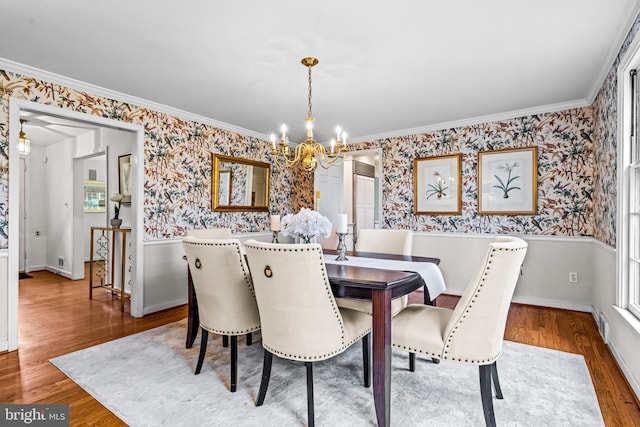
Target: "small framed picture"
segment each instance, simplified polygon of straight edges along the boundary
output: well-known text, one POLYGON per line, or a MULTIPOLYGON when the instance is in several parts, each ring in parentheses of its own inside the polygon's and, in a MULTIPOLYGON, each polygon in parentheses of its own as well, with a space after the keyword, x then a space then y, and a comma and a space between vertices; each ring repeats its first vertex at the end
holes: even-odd
POLYGON ((414 159, 413 172, 414 200, 414 215, 453 215, 461 213, 461 154, 449 155, 414 159))
POLYGON ((132 173, 131 162, 131 154, 118 156, 119 191, 125 198, 121 202, 126 204, 131 203, 131 177, 132 173))
POLYGON ((488 215, 533 215, 537 213, 537 150, 535 146, 528 148, 478 152, 478 213, 488 215))

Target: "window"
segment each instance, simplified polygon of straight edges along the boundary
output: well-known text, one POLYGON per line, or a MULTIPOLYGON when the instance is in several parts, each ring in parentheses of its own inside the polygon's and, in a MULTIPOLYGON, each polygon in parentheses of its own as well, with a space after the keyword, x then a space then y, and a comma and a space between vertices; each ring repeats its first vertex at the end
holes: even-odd
POLYGON ((638 317, 640 317, 640 162, 638 146, 638 135, 640 135, 639 104, 638 69, 633 69, 629 75, 631 90, 631 132, 627 139, 628 143, 622 146, 630 159, 627 163, 628 171, 625 175, 628 180, 628 202, 626 232, 628 243, 626 254, 627 262, 628 286, 628 309, 638 317))
POLYGON ((619 289, 617 303, 620 307, 624 308, 640 319, 640 145, 640 75, 640 38, 635 39, 626 56, 626 64, 620 67, 619 87, 620 100, 619 104, 621 121, 618 157, 619 200, 618 205, 619 213, 618 217, 619 231, 618 237, 619 259, 619 289))

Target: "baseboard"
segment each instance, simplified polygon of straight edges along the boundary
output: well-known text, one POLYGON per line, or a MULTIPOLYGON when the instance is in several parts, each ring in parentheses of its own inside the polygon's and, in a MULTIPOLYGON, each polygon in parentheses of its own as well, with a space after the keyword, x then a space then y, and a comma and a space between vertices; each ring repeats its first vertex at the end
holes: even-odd
POLYGON ((633 391, 636 399, 636 403, 640 405, 640 383, 636 379, 633 374, 632 370, 629 368, 620 354, 617 350, 615 343, 611 340, 609 340, 608 346, 625 378, 630 387, 633 391))
POLYGON ((189 303, 187 298, 171 301, 160 304, 155 305, 146 307, 144 307, 143 311, 143 315, 145 315, 156 312, 175 307, 189 303))
MULTIPOLYGON (((563 309, 569 310, 593 313, 593 307, 585 305, 572 303, 571 302, 528 297, 514 297, 511 302, 521 304, 563 309)), ((448 289, 445 293, 451 295, 460 296, 463 294, 448 289)))
POLYGON ((72 279, 72 276, 70 272, 55 267, 47 266, 46 265, 45 270, 69 279, 72 279))
POLYGON ((566 301, 551 300, 547 299, 530 297, 514 297, 512 300, 513 302, 521 304, 531 305, 554 308, 564 309, 568 310, 586 312, 591 313, 593 310, 592 306, 579 304, 574 303, 566 301))

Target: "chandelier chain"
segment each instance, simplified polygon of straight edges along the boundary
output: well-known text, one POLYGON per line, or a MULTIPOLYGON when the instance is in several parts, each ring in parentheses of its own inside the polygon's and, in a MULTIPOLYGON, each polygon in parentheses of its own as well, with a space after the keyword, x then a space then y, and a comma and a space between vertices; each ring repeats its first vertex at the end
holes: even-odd
POLYGON ((310 65, 308 68, 308 117, 311 118, 312 116, 312 70, 310 65))

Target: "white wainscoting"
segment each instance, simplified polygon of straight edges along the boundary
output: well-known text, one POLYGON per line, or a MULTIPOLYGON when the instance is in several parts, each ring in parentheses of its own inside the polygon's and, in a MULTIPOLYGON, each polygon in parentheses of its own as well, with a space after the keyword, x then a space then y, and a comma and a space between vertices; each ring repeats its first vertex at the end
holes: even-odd
MULTIPOLYGON (((523 238, 529 245, 522 271, 522 275, 517 285, 513 299, 515 302, 591 312, 594 281, 594 271, 597 267, 594 258, 594 239, 586 237, 567 238, 561 237, 518 236, 523 238), (578 283, 569 283, 569 272, 578 272, 578 283)), ((471 276, 480 263, 488 245, 496 236, 490 235, 430 233, 419 233, 414 233, 413 250, 414 255, 437 257, 441 259, 440 267, 447 286, 447 293, 458 295, 462 294, 471 276)), ((615 280, 615 269, 610 273, 615 280)))
MULTIPOLYGON (((147 314, 187 303, 187 262, 181 257, 185 254, 182 247, 181 238, 144 242, 144 266, 143 271, 144 279, 143 314, 147 314)), ((262 233, 256 233, 234 234, 234 238, 244 241, 250 239, 270 242, 272 238, 271 231, 262 233)))
POLYGON ((627 311, 615 306, 617 286, 616 279, 616 252, 613 248, 596 241, 593 248, 594 256, 594 279, 595 283, 593 297, 594 317, 604 316, 609 324, 608 344, 620 367, 639 400, 640 400, 640 356, 640 321, 627 311))
POLYGON ((8 277, 8 251, 0 251, 0 351, 4 351, 8 350, 9 318, 8 310, 9 302, 8 277))

